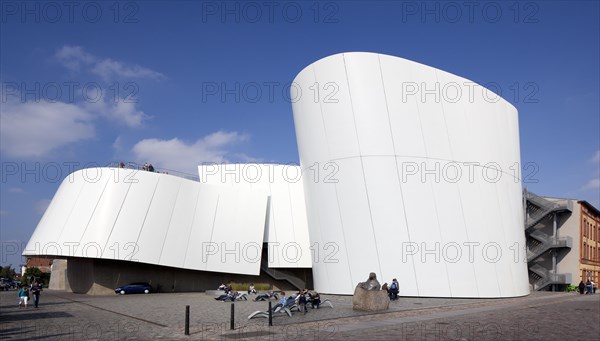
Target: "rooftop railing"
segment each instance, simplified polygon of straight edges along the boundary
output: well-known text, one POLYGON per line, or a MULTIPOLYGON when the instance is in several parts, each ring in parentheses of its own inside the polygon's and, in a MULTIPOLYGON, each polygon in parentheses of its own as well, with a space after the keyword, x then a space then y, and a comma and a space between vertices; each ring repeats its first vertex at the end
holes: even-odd
MULTIPOLYGON (((199 182, 199 176, 179 171, 164 168, 160 168, 154 167, 153 172, 157 173, 173 175, 190 180, 199 182)), ((150 171, 145 168, 145 165, 134 162, 111 162, 106 165, 106 167, 119 168, 131 169, 143 171, 150 171)))

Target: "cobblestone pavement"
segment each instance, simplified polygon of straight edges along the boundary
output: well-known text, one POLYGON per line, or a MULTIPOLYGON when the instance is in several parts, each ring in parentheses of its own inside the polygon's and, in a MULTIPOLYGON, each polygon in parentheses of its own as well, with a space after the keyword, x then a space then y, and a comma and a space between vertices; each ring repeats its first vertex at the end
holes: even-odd
POLYGON ((235 330, 230 329, 231 303, 218 302, 205 293, 183 293, 113 296, 92 296, 45 290, 42 295, 39 308, 18 309, 16 291, 0 292, 0 340, 205 340, 384 340, 600 340, 600 295, 579 295, 571 293, 536 292, 526 297, 502 299, 468 299, 404 298, 390 303, 390 310, 383 313, 369 314, 352 311, 350 296, 321 295, 323 299, 329 298, 335 307, 310 310, 307 314, 295 313, 292 317, 276 314, 271 328, 265 318, 247 320, 248 315, 253 311, 266 310, 268 303, 247 301, 235 302, 235 330), (184 335, 185 305, 190 305, 190 336, 184 335))

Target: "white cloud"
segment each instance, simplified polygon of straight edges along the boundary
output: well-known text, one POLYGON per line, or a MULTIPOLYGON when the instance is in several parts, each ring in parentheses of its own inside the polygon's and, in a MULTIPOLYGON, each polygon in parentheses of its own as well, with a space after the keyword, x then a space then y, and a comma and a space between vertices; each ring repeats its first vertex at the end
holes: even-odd
POLYGON ((64 46, 56 52, 55 56, 63 66, 72 71, 80 71, 82 64, 88 65, 93 64, 96 60, 96 58, 90 54, 84 51, 82 47, 78 46, 64 46))
POLYGON ((133 78, 161 80, 165 76, 158 72, 136 65, 128 66, 123 63, 109 59, 105 59, 96 63, 91 70, 91 72, 100 76, 103 80, 108 81, 112 79, 123 78, 133 78))
POLYGON ((228 149, 237 143, 245 141, 249 138, 247 135, 236 132, 230 132, 218 131, 202 138, 193 143, 189 144, 177 138, 169 140, 153 139, 144 139, 135 144, 132 150, 137 162, 142 163, 147 162, 158 168, 180 171, 192 174, 197 174, 197 166, 205 162, 229 162, 228 157, 235 157, 236 154, 231 153, 228 149))
POLYGON ((595 178, 597 179, 591 179, 587 184, 583 186, 582 190, 596 190, 600 189, 600 178, 595 178))
POLYGON ((23 193, 25 192, 22 188, 18 187, 11 187, 13 188, 9 188, 8 192, 11 193, 23 193))
POLYGON ((79 106, 60 102, 53 103, 44 101, 24 103, 7 102, 2 105, 0 111, 0 150, 8 155, 23 158, 37 158, 42 157, 63 146, 94 137, 95 133, 93 124, 91 122, 93 118, 92 114, 79 106))
POLYGON ((115 102, 110 99, 102 98, 95 102, 82 102, 75 104, 70 103, 42 101, 34 102, 7 101, 0 106, 0 150, 7 155, 24 159, 39 158, 67 145, 95 137, 94 120, 99 117, 130 127, 140 127, 149 116, 139 109, 136 102, 125 102, 122 98, 115 102))
POLYGON ((72 71, 79 72, 86 66, 86 70, 101 77, 104 81, 108 81, 122 78, 129 79, 133 78, 142 79, 147 79, 160 80, 166 77, 159 72, 137 65, 131 65, 124 62, 113 60, 109 58, 101 58, 93 55, 87 52, 80 46, 64 46, 56 51, 55 56, 60 63, 66 68, 72 71))
POLYGON ((132 101, 129 102, 124 99, 119 99, 116 101, 108 97, 94 102, 84 102, 83 104, 87 110, 122 125, 130 127, 138 127, 142 125, 143 121, 149 117, 142 111, 137 109, 137 103, 132 101))

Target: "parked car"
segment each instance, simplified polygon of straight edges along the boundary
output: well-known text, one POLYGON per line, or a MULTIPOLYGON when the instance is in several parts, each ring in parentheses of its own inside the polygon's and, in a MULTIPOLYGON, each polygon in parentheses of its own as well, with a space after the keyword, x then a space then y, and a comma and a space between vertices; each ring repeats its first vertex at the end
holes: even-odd
POLYGON ((12 289, 16 289, 17 287, 17 283, 12 280, 4 278, 0 278, 0 291, 6 291, 12 289))
POLYGON ((152 292, 152 287, 149 283, 143 282, 136 282, 138 283, 133 283, 121 286, 116 288, 115 291, 116 294, 122 294, 120 295, 129 294, 141 293, 148 294, 152 292))

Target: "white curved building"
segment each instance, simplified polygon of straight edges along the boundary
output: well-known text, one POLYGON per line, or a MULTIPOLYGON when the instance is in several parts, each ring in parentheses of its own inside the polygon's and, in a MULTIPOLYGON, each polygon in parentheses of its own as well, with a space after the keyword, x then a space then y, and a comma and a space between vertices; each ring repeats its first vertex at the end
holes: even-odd
POLYGON ((384 282, 398 277, 402 295, 444 297, 502 297, 528 294, 527 269, 523 254, 518 254, 525 246, 524 241, 521 185, 518 170, 520 160, 517 110, 507 102, 468 80, 434 68, 400 58, 371 53, 344 53, 322 59, 305 68, 294 80, 300 89, 320 88, 322 97, 302 96, 293 106, 301 168, 320 167, 321 178, 304 182, 311 241, 320 245, 335 245, 335 261, 313 260, 314 286, 322 291, 348 294, 373 270, 384 282))
POLYGON ((352 294, 357 283, 365 280, 370 272, 375 272, 382 283, 398 277, 402 296, 459 297, 509 297, 529 294, 525 259, 517 110, 504 100, 469 80, 406 59, 371 53, 344 53, 322 59, 302 70, 293 83, 301 95, 292 103, 301 168, 279 165, 200 165, 198 182, 163 174, 110 168, 95 169, 101 173, 96 182, 87 181, 84 169, 64 180, 23 254, 131 261, 174 268, 259 276, 263 259, 268 254, 268 268, 312 268, 313 288, 324 293, 352 294), (283 246, 261 254, 262 243, 283 246))

